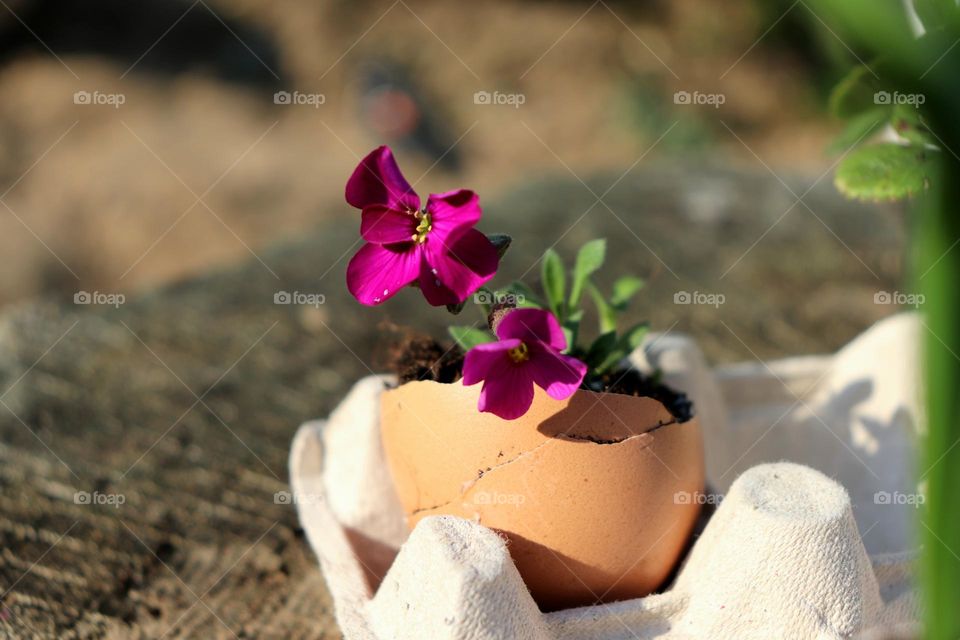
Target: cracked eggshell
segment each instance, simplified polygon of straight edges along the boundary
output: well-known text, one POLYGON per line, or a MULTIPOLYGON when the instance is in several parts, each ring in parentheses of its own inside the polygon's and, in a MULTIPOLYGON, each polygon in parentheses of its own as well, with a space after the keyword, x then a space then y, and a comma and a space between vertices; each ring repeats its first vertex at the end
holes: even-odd
POLYGON ((700 510, 694 495, 704 490, 703 442, 697 419, 678 424, 668 410, 656 399, 578 390, 570 399, 558 402, 536 387, 533 404, 526 415, 510 422, 476 410, 480 387, 417 380, 381 394, 383 444, 390 470, 410 527, 428 515, 449 514, 477 521, 506 535, 514 563, 541 609, 550 610, 644 596, 661 586, 680 558, 700 510))

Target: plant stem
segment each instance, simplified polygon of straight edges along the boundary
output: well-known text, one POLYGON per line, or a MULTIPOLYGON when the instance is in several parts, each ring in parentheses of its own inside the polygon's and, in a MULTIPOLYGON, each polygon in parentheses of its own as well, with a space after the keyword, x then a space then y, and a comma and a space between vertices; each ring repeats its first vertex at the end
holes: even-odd
POLYGON ((960 161, 944 153, 944 169, 936 179, 936 186, 923 203, 919 224, 920 230, 914 237, 920 249, 921 284, 925 299, 926 313, 924 339, 926 401, 928 428, 919 478, 926 481, 926 506, 921 532, 924 546, 922 569, 925 588, 926 630, 927 638, 960 638, 960 595, 957 591, 960 580, 960 512, 956 493, 960 488, 960 390, 960 251, 954 244, 960 237, 960 219, 955 208, 960 201, 960 161))

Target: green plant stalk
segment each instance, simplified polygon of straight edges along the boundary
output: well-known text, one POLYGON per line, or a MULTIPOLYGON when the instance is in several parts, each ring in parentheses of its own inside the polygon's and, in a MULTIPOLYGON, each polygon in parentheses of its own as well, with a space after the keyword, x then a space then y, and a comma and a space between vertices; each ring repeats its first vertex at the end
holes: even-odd
POLYGON ((960 236, 960 159, 955 155, 960 146, 960 132, 956 125, 956 115, 960 109, 960 88, 955 81, 960 69, 960 56, 957 51, 947 49, 960 33, 960 27, 955 26, 937 45, 934 52, 949 51, 926 77, 918 81, 915 74, 904 79, 912 82, 910 89, 926 93, 932 126, 944 151, 931 174, 931 187, 915 209, 917 232, 912 235, 920 266, 920 284, 925 297, 924 378, 927 431, 923 445, 919 477, 926 482, 926 507, 922 514, 920 531, 923 547, 921 566, 924 594, 926 638, 939 640, 960 638, 960 504, 957 498, 960 487, 960 245, 956 244, 960 236))
POLYGON ((926 482, 926 505, 918 527, 923 546, 921 568, 924 597, 925 637, 936 640, 960 639, 960 504, 955 493, 960 491, 960 351, 960 244, 960 218, 956 210, 960 203, 960 138, 955 115, 960 112, 960 85, 955 81, 960 71, 960 51, 954 46, 960 35, 960 12, 954 0, 913 0, 929 31, 921 41, 913 37, 900 2, 878 3, 874 0, 812 0, 813 7, 825 21, 835 25, 841 36, 866 46, 872 56, 885 55, 894 64, 885 80, 899 83, 903 91, 925 93, 932 127, 944 152, 930 173, 930 187, 910 214, 916 218, 912 242, 925 304, 923 337, 926 425, 918 476, 926 482))
POLYGON ((960 309, 960 247, 953 247, 956 238, 960 238, 960 219, 955 208, 960 201, 960 162, 951 156, 945 159, 938 186, 930 192, 920 208, 919 232, 913 236, 919 247, 921 285, 925 300, 927 328, 924 332, 925 386, 928 431, 921 460, 920 478, 926 480, 926 507, 920 531, 924 547, 922 572, 925 589, 926 635, 932 639, 952 639, 960 637, 960 512, 960 444, 960 309))

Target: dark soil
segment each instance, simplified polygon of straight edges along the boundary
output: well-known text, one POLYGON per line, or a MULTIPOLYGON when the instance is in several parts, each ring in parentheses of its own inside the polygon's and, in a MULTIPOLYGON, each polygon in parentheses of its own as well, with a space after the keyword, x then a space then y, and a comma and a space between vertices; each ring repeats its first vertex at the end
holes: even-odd
MULTIPOLYGON (((454 383, 462 377, 464 353, 458 346, 445 347, 433 338, 422 336, 410 337, 404 344, 397 344, 392 351, 390 364, 400 384, 413 381, 428 380, 443 383, 454 383)), ((614 393, 639 397, 651 397, 661 402, 680 424, 689 420, 694 416, 692 401, 684 393, 672 390, 653 377, 636 370, 618 370, 590 380, 585 380, 582 388, 603 393, 614 393)))
POLYGON ((685 393, 674 390, 658 381, 655 376, 648 375, 636 370, 630 369, 610 372, 589 384, 585 381, 584 388, 606 393, 615 393, 640 397, 651 397, 662 403, 678 422, 682 423, 691 419, 695 413, 692 402, 685 393))
POLYGON ((437 341, 428 337, 414 337, 403 345, 396 345, 392 365, 400 383, 421 380, 430 380, 442 383, 454 383, 462 377, 464 353, 456 344, 446 348, 437 341))

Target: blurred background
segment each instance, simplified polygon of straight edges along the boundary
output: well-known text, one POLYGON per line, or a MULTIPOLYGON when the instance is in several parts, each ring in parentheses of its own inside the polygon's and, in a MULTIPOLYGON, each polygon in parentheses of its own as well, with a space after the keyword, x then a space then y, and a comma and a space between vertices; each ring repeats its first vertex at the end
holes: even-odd
POLYGON ((361 157, 387 143, 420 196, 466 187, 481 195, 483 232, 506 232, 515 238, 493 285, 522 279, 535 287, 543 251, 554 246, 568 262, 587 239, 607 238, 607 265, 596 281, 605 292, 619 275, 640 275, 647 283, 625 321, 649 320, 654 330, 690 332, 713 363, 831 352, 907 302, 907 218, 899 205, 848 202, 833 187, 833 169, 845 151, 832 143, 843 125, 826 114, 829 90, 862 56, 804 1, 494 0, 466 3, 433 1, 97 0, 0 0, 0 405, 0 636, 55 638, 338 638, 329 597, 291 506, 275 497, 285 490, 289 443, 299 423, 331 412, 358 378, 383 369, 384 321, 442 336, 450 317, 409 290, 377 308, 362 307, 345 291, 345 264, 359 246, 359 213, 343 201, 344 184, 361 157), (323 294, 323 305, 277 304, 279 293, 323 294), (123 496, 123 507, 77 502, 78 493, 123 496))
MULTIPOLYGON (((636 275, 684 279, 690 259, 670 246, 654 247, 644 229, 646 217, 678 225, 661 244, 686 244, 685 235, 704 238, 703 249, 724 256, 700 269, 717 291, 720 278, 766 256, 769 277, 788 280, 777 245, 808 231, 811 246, 823 245, 873 284, 900 275, 899 220, 895 216, 865 227, 831 219, 838 205, 790 205, 811 185, 829 198, 833 158, 825 152, 839 125, 826 117, 826 93, 857 56, 803 3, 732 0, 722 3, 489 1, 464 7, 436 1, 278 3, 253 0, 96 1, 68 7, 48 0, 8 0, 0 15, 0 249, 7 258, 0 276, 0 304, 47 294, 70 296, 81 290, 132 293, 243 260, 260 260, 265 247, 327 224, 357 226, 359 216, 342 201, 343 184, 358 159, 379 143, 393 146, 403 169, 422 194, 466 186, 478 192, 501 226, 521 225, 551 195, 550 232, 524 248, 527 264, 555 242, 569 254, 587 236, 590 226, 563 236, 594 203, 586 218, 615 215, 636 275), (621 190, 671 167, 680 171, 648 182, 670 188, 658 198, 644 192, 610 207, 595 201, 609 186, 621 190), (773 185, 768 190, 751 185, 750 178, 705 177, 694 168, 743 169, 773 185), (512 209, 498 218, 496 204, 506 202, 512 209)), ((342 286, 339 255, 317 255, 317 274, 334 269, 321 290, 342 286)), ((850 294, 833 279, 821 292, 845 314, 850 294)), ((868 304, 851 313, 873 319, 893 310, 868 304)), ((783 328, 784 353, 808 346, 783 328)), ((861 317, 832 342, 838 345, 864 323, 861 317)))

